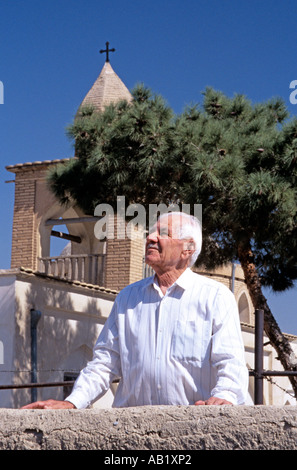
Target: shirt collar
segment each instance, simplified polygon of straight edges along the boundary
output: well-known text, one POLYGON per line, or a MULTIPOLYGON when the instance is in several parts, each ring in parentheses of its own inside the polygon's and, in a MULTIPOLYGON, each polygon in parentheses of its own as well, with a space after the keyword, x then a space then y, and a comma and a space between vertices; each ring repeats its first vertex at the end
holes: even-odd
MULTIPOLYGON (((180 287, 184 290, 188 288, 191 285, 192 281, 193 272, 192 272, 191 268, 187 268, 178 278, 168 289, 167 291, 170 292, 175 286, 179 286, 180 287)), ((159 291, 160 289, 156 275, 155 274, 152 278, 152 285, 159 291)))
POLYGON ((184 289, 184 290, 190 286, 192 284, 193 274, 192 270, 189 268, 187 268, 179 277, 175 282, 174 284, 175 284, 184 289))

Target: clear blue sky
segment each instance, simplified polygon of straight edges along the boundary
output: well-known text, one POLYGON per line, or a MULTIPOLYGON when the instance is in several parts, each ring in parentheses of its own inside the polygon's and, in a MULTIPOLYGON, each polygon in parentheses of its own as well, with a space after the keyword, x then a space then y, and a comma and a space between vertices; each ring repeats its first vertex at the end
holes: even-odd
MULTIPOLYGON (((4 103, 0 105, 0 196, 1 238, 0 269, 10 268, 11 239, 14 193, 14 183, 4 183, 15 176, 5 170, 5 165, 73 156, 72 146, 65 134, 65 128, 72 120, 79 105, 103 67, 104 57, 99 52, 108 40, 117 51, 111 54, 111 65, 130 90, 140 81, 163 96, 177 114, 188 104, 201 102, 204 88, 211 86, 231 96, 235 93, 243 93, 253 102, 261 102, 276 96, 282 97, 292 115, 297 115, 297 106, 290 103, 290 82, 297 79, 297 35, 296 2, 292 0, 225 0, 149 0, 50 0, 0 0, 0 80, 4 86, 4 103)), ((266 293, 272 310, 281 328, 286 332, 297 334, 297 288, 280 295, 266 293)))

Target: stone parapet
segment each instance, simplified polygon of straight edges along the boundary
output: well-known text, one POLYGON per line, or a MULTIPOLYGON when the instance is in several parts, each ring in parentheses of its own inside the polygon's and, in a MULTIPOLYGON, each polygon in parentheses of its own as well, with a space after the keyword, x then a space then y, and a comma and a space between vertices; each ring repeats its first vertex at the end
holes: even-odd
POLYGON ((26 410, 0 409, 0 450, 79 450, 134 451, 138 450, 161 451, 232 450, 295 450, 297 446, 297 407, 291 406, 280 407, 270 406, 198 406, 156 406, 119 409, 59 410, 26 410))

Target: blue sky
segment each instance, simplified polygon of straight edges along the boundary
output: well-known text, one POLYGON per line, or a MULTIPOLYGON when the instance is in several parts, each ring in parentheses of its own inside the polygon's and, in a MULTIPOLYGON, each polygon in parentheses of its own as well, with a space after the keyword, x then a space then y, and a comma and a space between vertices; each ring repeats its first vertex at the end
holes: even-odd
MULTIPOLYGON (((66 137, 65 128, 71 123, 77 108, 99 74, 104 64, 104 56, 99 53, 107 41, 117 50, 110 57, 112 67, 130 90, 140 81, 163 96, 176 113, 180 113, 188 103, 202 103, 202 93, 208 85, 231 96, 235 93, 243 93, 253 102, 265 101, 275 96, 282 97, 291 114, 297 116, 297 105, 290 104, 290 82, 297 79, 296 53, 297 37, 296 2, 290 0, 250 1, 198 0, 96 0, 0 0, 0 79, 4 88, 4 103, 0 105, 0 214, 2 226, 1 237, 0 269, 10 268, 11 240, 14 194, 14 183, 5 183, 15 176, 5 170, 5 165, 69 157, 73 155, 72 143, 66 137)), ((280 295, 265 292, 274 315, 283 331, 297 334, 297 288, 280 295)))

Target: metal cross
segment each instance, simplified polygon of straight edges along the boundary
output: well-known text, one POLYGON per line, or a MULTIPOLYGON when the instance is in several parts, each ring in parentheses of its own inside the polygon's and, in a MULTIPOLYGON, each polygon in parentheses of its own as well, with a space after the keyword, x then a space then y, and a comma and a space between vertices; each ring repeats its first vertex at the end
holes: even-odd
POLYGON ((101 48, 100 53, 106 53, 106 62, 109 62, 109 52, 115 52, 115 49, 114 48, 110 49, 109 48, 109 42, 106 42, 106 48, 107 49, 103 50, 101 48))

